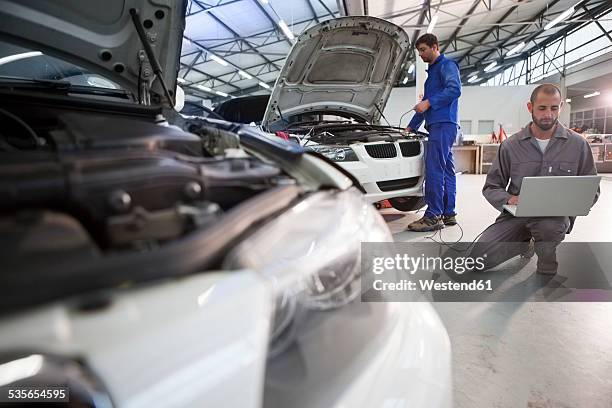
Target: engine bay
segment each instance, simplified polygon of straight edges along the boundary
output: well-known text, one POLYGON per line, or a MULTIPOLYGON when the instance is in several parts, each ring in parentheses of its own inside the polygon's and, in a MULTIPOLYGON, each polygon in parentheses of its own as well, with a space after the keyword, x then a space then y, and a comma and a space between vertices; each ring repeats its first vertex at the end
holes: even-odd
POLYGON ((222 131, 210 125, 189 125, 189 132, 168 124, 155 108, 105 105, 105 109, 80 103, 76 109, 68 102, 31 97, 21 99, 13 93, 0 96, 0 234, 5 243, 2 257, 16 257, 27 260, 29 254, 53 248, 57 256, 71 255, 79 256, 77 248, 89 254, 128 251, 146 251, 210 226, 225 212, 274 186, 290 184, 292 180, 276 166, 244 153, 229 155, 219 148, 222 131))
POLYGON ((344 145, 357 142, 366 143, 387 141, 388 142, 394 142, 400 140, 417 140, 423 137, 421 135, 413 133, 407 133, 404 129, 387 126, 373 125, 362 123, 357 123, 343 122, 339 121, 326 123, 312 124, 307 123, 294 125, 287 130, 291 133, 300 135, 300 136, 318 144, 329 145, 344 145))

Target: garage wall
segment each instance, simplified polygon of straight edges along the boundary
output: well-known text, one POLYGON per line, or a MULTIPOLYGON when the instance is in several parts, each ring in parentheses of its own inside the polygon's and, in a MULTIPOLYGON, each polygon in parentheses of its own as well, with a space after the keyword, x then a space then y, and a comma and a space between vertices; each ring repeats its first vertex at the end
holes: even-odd
MULTIPOLYGON (((503 86, 499 87, 471 86, 463 86, 462 95, 459 102, 459 112, 460 120, 471 122, 471 132, 467 132, 466 126, 464 126, 465 139, 474 139, 480 142, 488 142, 491 133, 479 134, 479 120, 481 128, 487 128, 491 124, 484 121, 493 121, 493 128, 497 135, 501 123, 508 136, 518 131, 531 120, 526 104, 535 85, 525 86, 503 86)), ((393 88, 388 103, 385 109, 384 114, 392 125, 397 126, 401 115, 414 106, 416 90, 412 87, 408 88, 393 88)), ((561 115, 560 122, 567 126, 569 122, 570 113, 569 109, 564 109, 561 115)), ((412 111, 402 119, 401 126, 405 127, 413 115, 412 111)))

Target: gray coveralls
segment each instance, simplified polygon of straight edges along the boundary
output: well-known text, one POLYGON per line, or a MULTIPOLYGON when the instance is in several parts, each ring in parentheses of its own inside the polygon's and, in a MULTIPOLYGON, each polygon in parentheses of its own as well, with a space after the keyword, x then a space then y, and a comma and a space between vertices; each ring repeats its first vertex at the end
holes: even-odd
POLYGON ((596 169, 590 147, 583 137, 559 124, 543 154, 530 130, 530 123, 520 131, 502 143, 486 179, 482 194, 492 206, 502 212, 492 225, 484 232, 476 244, 471 254, 475 257, 487 254, 485 266, 489 269, 527 250, 530 238, 534 238, 535 252, 538 257, 538 271, 555 273, 557 268, 556 255, 556 247, 572 229, 575 217, 515 217, 504 211, 502 207, 512 195, 519 195, 523 177, 534 176, 596 175, 596 169))

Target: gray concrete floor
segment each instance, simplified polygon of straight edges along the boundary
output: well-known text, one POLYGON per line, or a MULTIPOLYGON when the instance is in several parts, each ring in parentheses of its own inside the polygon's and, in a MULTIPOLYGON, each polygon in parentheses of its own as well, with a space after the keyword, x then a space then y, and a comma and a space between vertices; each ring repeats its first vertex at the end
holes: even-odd
MULTIPOLYGON (((567 408, 571 407, 612 408, 612 303, 512 302, 488 303, 455 303, 433 303, 448 330, 453 350, 454 407, 492 407, 567 408)), ((495 219, 497 212, 483 199, 481 191, 486 176, 472 175, 459 175, 457 209, 463 232, 462 241, 471 241, 495 219)), ((612 242, 612 178, 606 176, 601 184, 601 198, 588 216, 579 218, 572 233, 567 236, 567 241, 586 242, 612 242)), ((425 242, 432 233, 416 233, 404 231, 408 223, 420 217, 421 213, 403 214, 389 208, 383 211, 396 241, 411 242, 425 242)), ((462 231, 457 227, 443 229, 441 238, 448 242, 458 241, 462 231)))

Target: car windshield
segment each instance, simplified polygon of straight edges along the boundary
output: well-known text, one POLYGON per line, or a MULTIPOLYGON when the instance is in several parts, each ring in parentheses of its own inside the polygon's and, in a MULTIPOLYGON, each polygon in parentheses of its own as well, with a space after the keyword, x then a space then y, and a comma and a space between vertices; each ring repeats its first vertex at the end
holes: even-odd
POLYGON ((30 81, 42 85, 52 85, 54 81, 61 81, 54 85, 63 84, 73 92, 76 88, 83 90, 91 89, 97 93, 106 93, 101 91, 107 90, 117 95, 127 94, 116 82, 71 63, 49 55, 37 50, 31 49, 0 41, 0 83, 20 81, 24 83, 30 81))

